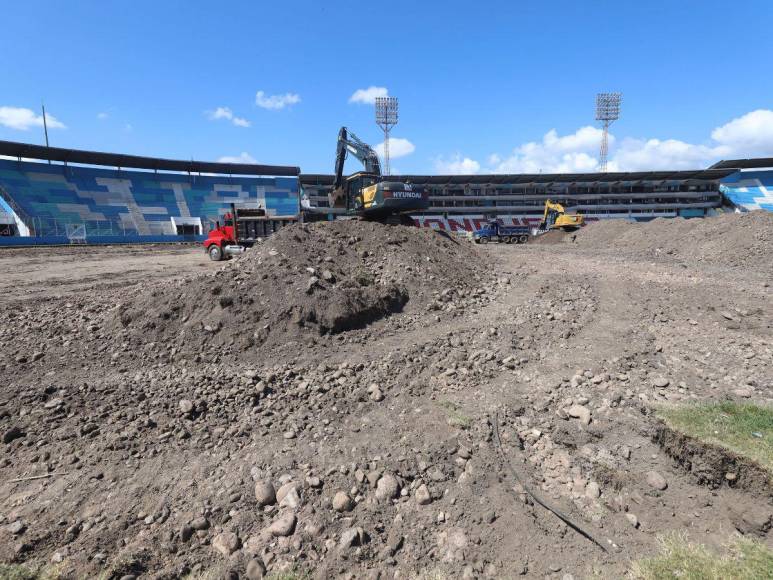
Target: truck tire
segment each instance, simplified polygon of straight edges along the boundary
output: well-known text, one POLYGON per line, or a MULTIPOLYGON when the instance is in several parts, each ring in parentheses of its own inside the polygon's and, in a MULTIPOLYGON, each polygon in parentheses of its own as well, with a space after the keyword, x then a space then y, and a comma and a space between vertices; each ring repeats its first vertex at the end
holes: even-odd
POLYGON ((500 240, 502 243, 509 244, 512 242, 511 238, 507 236, 503 236, 505 237, 500 238, 500 240))
POLYGON ((519 243, 527 243, 529 239, 529 236, 525 235, 521 235, 519 239, 519 243))
POLYGON ((483 244, 487 244, 489 242, 489 238, 485 236, 483 236, 479 238, 479 243, 483 244))
POLYGON ((207 252, 211 261, 221 261, 223 258, 223 251, 217 244, 213 244, 208 248, 207 252))

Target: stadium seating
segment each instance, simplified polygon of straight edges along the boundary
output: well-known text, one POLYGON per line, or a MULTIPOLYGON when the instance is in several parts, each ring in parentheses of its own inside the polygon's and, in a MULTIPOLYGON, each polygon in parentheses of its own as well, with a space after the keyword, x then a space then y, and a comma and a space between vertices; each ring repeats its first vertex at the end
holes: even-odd
POLYGON ((720 188, 721 192, 736 205, 749 210, 762 209, 773 211, 773 171, 741 171, 733 174, 723 179, 720 188))
POLYGON ((171 218, 200 219, 204 230, 227 211, 230 203, 262 202, 269 215, 295 215, 298 211, 298 180, 294 177, 237 177, 110 169, 0 159, 0 188, 26 216, 34 216, 32 227, 38 235, 62 234, 68 225, 81 224, 104 231, 132 233, 142 235, 172 235, 176 232, 171 218))

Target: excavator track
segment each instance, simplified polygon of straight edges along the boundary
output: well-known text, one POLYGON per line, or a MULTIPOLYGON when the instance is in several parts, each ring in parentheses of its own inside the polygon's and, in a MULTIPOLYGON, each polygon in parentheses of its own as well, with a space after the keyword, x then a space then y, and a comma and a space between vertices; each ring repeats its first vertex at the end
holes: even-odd
POLYGON ((395 226, 400 225, 410 227, 415 227, 415 223, 410 215, 404 214, 393 214, 386 217, 386 219, 380 220, 372 220, 375 221, 380 221, 385 224, 395 226))

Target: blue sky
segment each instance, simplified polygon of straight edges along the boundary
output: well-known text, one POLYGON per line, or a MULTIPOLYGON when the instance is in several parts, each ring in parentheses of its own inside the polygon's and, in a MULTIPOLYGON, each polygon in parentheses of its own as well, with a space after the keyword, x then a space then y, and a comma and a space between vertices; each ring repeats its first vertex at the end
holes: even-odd
POLYGON ((600 136, 594 117, 594 97, 599 91, 623 92, 622 118, 613 125, 609 169, 698 168, 718 158, 773 155, 773 75, 768 74, 773 57, 773 1, 671 1, 417 2, 299 2, 97 1, 43 2, 28 0, 4 5, 0 48, 5 56, 0 103, 0 139, 42 143, 39 106, 44 99, 52 123, 51 145, 195 160, 245 157, 259 162, 298 165, 306 172, 332 172, 336 130, 343 124, 374 146, 382 140, 369 103, 349 102, 357 90, 373 87, 400 98, 400 122, 395 131, 393 167, 402 173, 594 170, 600 136))

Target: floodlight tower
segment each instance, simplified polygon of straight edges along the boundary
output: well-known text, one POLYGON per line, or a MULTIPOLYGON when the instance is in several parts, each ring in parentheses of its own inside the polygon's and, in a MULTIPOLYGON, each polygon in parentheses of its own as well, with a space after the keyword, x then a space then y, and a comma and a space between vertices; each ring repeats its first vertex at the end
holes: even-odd
POLYGON ((598 93, 596 99, 596 120, 602 121, 603 125, 603 129, 602 140, 600 150, 600 171, 605 173, 607 169, 608 139, 609 127, 611 123, 618 119, 620 110, 621 93, 598 93))
POLYGON ((398 97, 377 97, 375 101, 375 109, 376 123, 384 131, 384 175, 390 175, 389 154, 389 137, 391 128, 398 123, 398 97))

